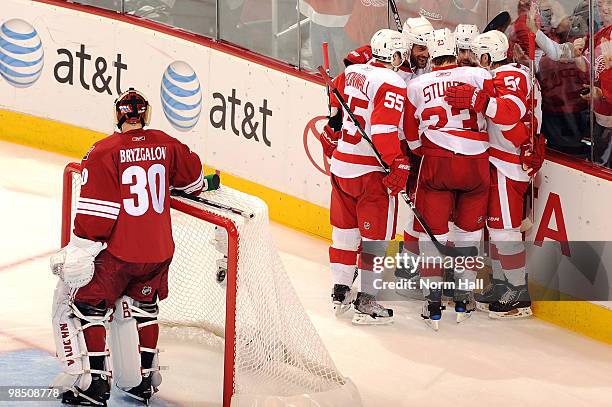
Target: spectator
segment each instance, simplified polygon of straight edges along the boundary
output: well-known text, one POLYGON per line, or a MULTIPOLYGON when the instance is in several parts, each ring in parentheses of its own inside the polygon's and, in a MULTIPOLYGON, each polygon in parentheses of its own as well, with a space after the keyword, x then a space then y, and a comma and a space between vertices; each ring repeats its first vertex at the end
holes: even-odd
POLYGON ((343 65, 343 60, 349 51, 353 50, 357 45, 349 39, 344 29, 352 12, 355 0, 299 0, 299 12, 310 19, 310 45, 312 53, 312 64, 311 68, 315 68, 323 64, 322 43, 326 41, 329 45, 329 51, 330 65, 335 72, 341 72, 343 65))
POLYGON ((537 44, 535 66, 542 93, 542 109, 543 115, 542 132, 545 136, 550 148, 585 158, 589 155, 589 147, 581 141, 590 134, 589 104, 580 97, 584 82, 589 80, 588 73, 579 69, 576 60, 582 50, 583 42, 578 40, 574 46, 572 37, 570 19, 561 11, 555 11, 551 2, 545 19, 526 3, 519 2, 519 16, 509 29, 511 39, 514 43, 513 49, 514 59, 528 66, 527 52, 529 47, 529 35, 530 31, 536 34, 537 44), (548 35, 541 29, 544 22, 547 26, 548 35), (562 38, 571 41, 561 44, 559 43, 562 38))

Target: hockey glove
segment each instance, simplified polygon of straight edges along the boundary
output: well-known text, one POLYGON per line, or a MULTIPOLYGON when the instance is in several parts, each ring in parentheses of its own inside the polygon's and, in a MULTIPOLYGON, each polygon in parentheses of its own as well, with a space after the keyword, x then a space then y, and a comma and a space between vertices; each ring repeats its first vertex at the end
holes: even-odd
POLYGON ((51 257, 50 262, 52 272, 60 277, 69 288, 74 289, 82 287, 88 284, 93 277, 95 267, 94 262, 95 258, 100 252, 106 248, 106 243, 97 242, 81 238, 77 236, 73 236, 69 244, 63 248, 51 257))
POLYGON ((523 143, 520 147, 520 160, 523 170, 527 171, 528 175, 532 177, 541 169, 545 156, 546 138, 541 135, 535 139, 535 143, 532 150, 530 141, 523 143))
POLYGON ((319 140, 323 148, 323 151, 326 157, 331 158, 333 153, 337 147, 338 141, 340 137, 340 132, 335 132, 329 125, 325 125, 323 131, 320 135, 319 140))
POLYGON ((410 174, 410 165, 408 157, 402 156, 398 156, 391 162, 389 174, 383 178, 382 182, 389 190, 391 195, 396 195, 403 190, 405 190, 408 178, 410 174))
POLYGON ((453 107, 461 109, 471 109, 480 113, 486 110, 490 97, 487 93, 471 85, 467 84, 462 85, 452 86, 446 89, 445 98, 446 102, 453 107))

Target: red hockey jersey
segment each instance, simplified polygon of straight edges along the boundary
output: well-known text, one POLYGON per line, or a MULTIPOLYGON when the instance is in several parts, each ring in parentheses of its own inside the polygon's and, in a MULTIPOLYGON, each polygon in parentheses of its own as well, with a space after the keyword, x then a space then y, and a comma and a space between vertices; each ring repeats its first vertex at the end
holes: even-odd
POLYGON ((490 72, 482 68, 466 67, 459 67, 454 65, 441 68, 435 68, 432 72, 421 75, 411 80, 408 85, 408 101, 405 112, 404 121, 404 132, 411 150, 420 153, 421 144, 430 148, 439 148, 466 155, 478 155, 486 152, 489 145, 484 115, 467 109, 460 110, 452 107, 444 100, 445 92, 448 87, 465 83, 470 84, 479 89, 486 89, 489 93, 493 92, 490 72))
MULTIPOLYGON (((398 130, 406 99, 406 83, 397 73, 376 62, 348 66, 343 73, 334 80, 336 86, 379 152, 383 160, 389 165, 401 153, 398 130)), ((343 119, 342 136, 338 142, 338 146, 333 154, 330 171, 335 175, 344 178, 354 178, 370 172, 384 172, 383 167, 379 163, 373 150, 368 142, 362 138, 356 126, 351 119, 349 115, 345 113, 343 119)), ((339 103, 336 98, 332 98, 332 106, 339 107, 339 103)))
MULTIPOLYGON (((520 145, 529 139, 531 120, 531 109, 528 108, 531 100, 532 85, 528 68, 518 64, 506 64, 492 71, 494 76, 493 81, 496 97, 490 99, 485 114, 487 116, 489 140, 490 144, 489 153, 489 158, 492 164, 503 174, 507 177, 519 181, 529 181, 530 178, 523 169, 520 162, 520 145)), ((536 130, 536 134, 540 132, 540 127, 542 119, 541 96, 537 83, 534 92, 534 123, 536 130)))
POLYGON ((108 242, 107 250, 114 256, 124 261, 138 263, 154 263, 161 262, 171 257, 174 251, 171 226, 169 190, 173 188, 194 194, 200 192, 203 186, 202 166, 198 155, 176 139, 161 131, 140 129, 122 133, 115 133, 95 144, 82 160, 82 182, 80 195, 77 202, 74 232, 77 236, 95 241, 108 242))

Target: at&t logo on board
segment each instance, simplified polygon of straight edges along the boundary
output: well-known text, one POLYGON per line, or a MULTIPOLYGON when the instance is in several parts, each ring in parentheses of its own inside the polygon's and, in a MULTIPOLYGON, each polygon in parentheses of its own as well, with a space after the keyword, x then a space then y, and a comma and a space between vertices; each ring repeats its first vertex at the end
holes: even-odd
POLYGON ((25 21, 20 19, 12 19, 5 22, 0 25, 0 74, 7 82, 16 87, 28 87, 38 80, 42 72, 44 61, 44 53, 41 40, 37 32, 32 25, 25 21))
POLYGON ((162 107, 165 115, 172 126, 178 130, 185 131, 191 130, 197 123, 199 119, 202 107, 202 93, 199 80, 195 72, 191 66, 185 62, 181 61, 175 61, 167 67, 162 78, 161 88, 160 92, 162 107))

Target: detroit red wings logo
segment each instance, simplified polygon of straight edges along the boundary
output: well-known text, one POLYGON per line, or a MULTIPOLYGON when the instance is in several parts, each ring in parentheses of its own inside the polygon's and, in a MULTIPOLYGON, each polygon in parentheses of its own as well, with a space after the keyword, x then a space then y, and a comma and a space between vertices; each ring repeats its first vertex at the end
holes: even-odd
POLYGON ((327 119, 327 116, 317 116, 309 121, 306 126, 303 133, 303 140, 304 150, 309 160, 317 170, 326 175, 330 175, 330 166, 327 158, 323 153, 319 140, 322 129, 327 119))

